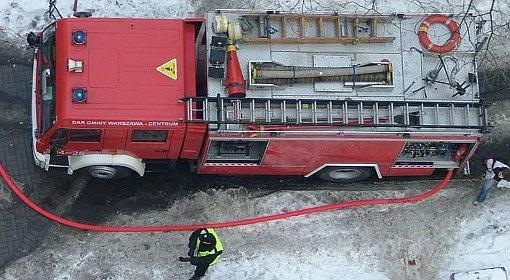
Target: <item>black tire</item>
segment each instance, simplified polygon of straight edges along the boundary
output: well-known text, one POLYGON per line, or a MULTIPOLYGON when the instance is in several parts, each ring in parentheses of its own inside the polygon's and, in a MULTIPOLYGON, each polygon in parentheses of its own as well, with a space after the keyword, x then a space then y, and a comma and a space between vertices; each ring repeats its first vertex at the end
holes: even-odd
POLYGON ((134 172, 130 169, 126 167, 118 166, 89 166, 91 167, 87 167, 83 168, 86 173, 95 178, 102 179, 118 179, 125 178, 131 176, 134 172))
POLYGON ((341 183, 345 184, 352 183, 364 180, 370 178, 374 172, 373 168, 367 167, 360 167, 338 166, 329 166, 331 167, 326 167, 321 170, 317 173, 317 176, 322 179, 331 182, 341 183))

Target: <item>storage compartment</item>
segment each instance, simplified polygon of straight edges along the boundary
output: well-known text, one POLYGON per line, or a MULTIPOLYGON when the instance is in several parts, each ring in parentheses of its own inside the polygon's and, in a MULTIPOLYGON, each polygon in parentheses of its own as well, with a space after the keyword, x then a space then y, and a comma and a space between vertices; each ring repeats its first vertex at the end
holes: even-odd
POLYGON ((268 142, 267 140, 211 140, 207 154, 206 163, 249 163, 260 164, 265 153, 268 142))
POLYGON ((407 143, 401 152, 397 160, 392 168, 453 168, 458 168, 460 164, 466 157, 473 147, 475 143, 457 143, 438 141, 412 141, 407 143))

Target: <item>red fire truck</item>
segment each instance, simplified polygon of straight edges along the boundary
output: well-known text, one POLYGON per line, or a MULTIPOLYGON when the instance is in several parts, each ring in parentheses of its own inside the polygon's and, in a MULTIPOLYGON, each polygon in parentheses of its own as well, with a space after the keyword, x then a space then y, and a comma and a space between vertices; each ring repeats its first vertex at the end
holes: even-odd
POLYGON ((29 44, 36 47, 33 71, 33 99, 32 103, 33 153, 36 164, 43 168, 66 168, 69 175, 83 170, 98 178, 111 178, 133 174, 143 175, 155 165, 186 161, 200 174, 245 175, 280 175, 317 176, 329 181, 350 182, 370 177, 397 176, 429 176, 437 169, 463 169, 477 147, 486 124, 485 108, 478 96, 477 72, 475 54, 477 20, 472 15, 345 15, 334 13, 297 14, 272 11, 256 12, 222 10, 209 13, 205 18, 173 19, 99 18, 86 17, 59 19, 38 34, 28 34, 29 44))

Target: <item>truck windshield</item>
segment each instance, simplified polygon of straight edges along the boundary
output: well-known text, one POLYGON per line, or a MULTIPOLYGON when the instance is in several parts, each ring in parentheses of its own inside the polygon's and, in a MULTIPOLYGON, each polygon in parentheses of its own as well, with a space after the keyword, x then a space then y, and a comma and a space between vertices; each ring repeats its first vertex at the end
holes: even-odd
POLYGON ((55 101, 56 97, 55 86, 55 73, 54 69, 55 61, 55 22, 44 30, 42 34, 42 42, 40 48, 42 55, 40 72, 41 78, 41 106, 42 118, 41 133, 44 133, 52 126, 56 119, 55 110, 55 101))

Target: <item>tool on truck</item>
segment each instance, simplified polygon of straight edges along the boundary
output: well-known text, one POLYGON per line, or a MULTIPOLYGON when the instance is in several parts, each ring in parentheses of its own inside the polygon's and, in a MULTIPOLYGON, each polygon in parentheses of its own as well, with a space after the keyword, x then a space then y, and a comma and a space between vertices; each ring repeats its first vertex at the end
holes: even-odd
POLYGON ((86 17, 58 19, 39 34, 29 34, 29 43, 37 48, 34 61, 32 113, 34 159, 41 168, 66 168, 69 175, 82 170, 100 178, 111 178, 134 174, 142 176, 156 165, 170 165, 177 161, 188 161, 198 174, 249 175, 281 175, 316 176, 329 181, 350 182, 370 177, 399 176, 427 176, 439 169, 469 169, 468 161, 476 149, 487 125, 485 106, 478 96, 477 67, 475 58, 476 18, 471 15, 343 15, 335 13, 297 14, 271 11, 258 12, 219 10, 207 14, 206 18, 171 19, 101 18, 86 17), (439 25, 447 26, 449 33, 445 38, 435 38, 430 30, 439 25))

